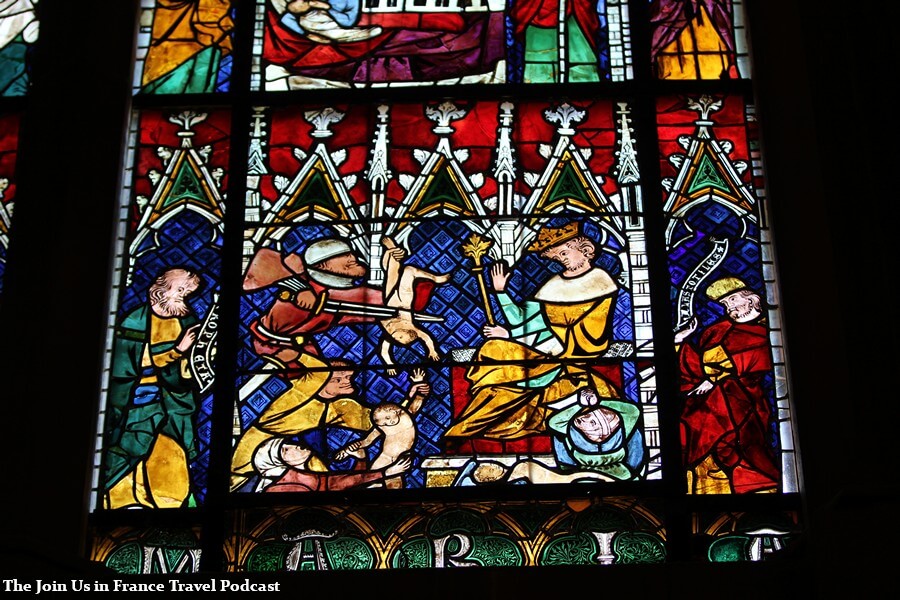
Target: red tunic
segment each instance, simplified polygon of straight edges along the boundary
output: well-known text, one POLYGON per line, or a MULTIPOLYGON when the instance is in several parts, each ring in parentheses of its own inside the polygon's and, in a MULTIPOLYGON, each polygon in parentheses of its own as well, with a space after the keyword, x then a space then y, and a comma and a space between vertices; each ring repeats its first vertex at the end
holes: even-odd
POLYGON ((710 326, 701 335, 696 347, 686 344, 682 347, 679 357, 682 376, 681 389, 684 395, 708 378, 715 386, 706 394, 686 395, 681 418, 681 438, 685 467, 694 468, 709 455, 729 474, 736 493, 744 493, 777 486, 780 474, 770 442, 769 429, 772 412, 763 384, 764 376, 773 369, 766 325, 758 323, 736 323, 726 319, 710 326))
MULTIPOLYGON (((333 473, 317 472, 293 469, 288 469, 281 478, 264 490, 268 492, 309 492, 338 491, 361 486, 365 484, 380 481, 385 477, 382 471, 374 471, 358 470, 348 473, 333 473)), ((362 463, 357 463, 360 467, 362 463)))
POLYGON ((265 356, 274 354, 283 348, 298 347, 296 338, 301 335, 304 341, 299 345, 314 355, 320 354, 315 346, 309 343, 313 334, 323 333, 333 326, 362 322, 372 322, 374 318, 355 315, 342 315, 321 310, 322 303, 327 299, 383 306, 383 297, 380 290, 365 286, 359 286, 348 289, 334 289, 328 288, 312 280, 305 273, 297 276, 308 284, 317 297, 316 306, 312 309, 301 308, 291 300, 276 299, 268 311, 258 321, 251 324, 250 328, 254 336, 254 347, 258 354, 265 356))

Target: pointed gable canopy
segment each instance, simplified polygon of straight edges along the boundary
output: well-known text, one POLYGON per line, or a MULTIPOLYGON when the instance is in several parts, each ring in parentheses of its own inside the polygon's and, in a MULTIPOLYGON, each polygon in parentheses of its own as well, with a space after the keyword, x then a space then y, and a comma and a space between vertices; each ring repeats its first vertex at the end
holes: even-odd
POLYGON ((186 111, 170 117, 170 121, 181 124, 183 128, 179 135, 182 140, 181 147, 174 149, 166 164, 166 170, 157 183, 152 198, 142 214, 135 237, 131 245, 132 253, 137 253, 150 233, 161 229, 163 225, 176 215, 185 210, 191 210, 201 215, 221 231, 224 214, 224 206, 215 180, 208 170, 204 159, 192 146, 191 138, 193 134, 190 128, 207 118, 206 114, 186 111))
POLYGON ((478 214, 477 205, 471 200, 461 177, 462 173, 445 157, 440 155, 435 155, 436 159, 429 172, 424 174, 424 178, 422 184, 411 199, 407 213, 413 216, 419 216, 437 213, 464 215, 478 214))
POLYGON ((669 181, 670 187, 664 210, 670 220, 669 237, 676 221, 685 216, 690 209, 705 202, 717 202, 741 218, 757 222, 756 201, 752 192, 740 176, 747 166, 743 161, 735 161, 730 158, 731 142, 717 139, 712 135, 710 128, 713 124, 708 115, 720 109, 723 103, 708 96, 702 96, 699 100, 691 101, 690 107, 702 115, 696 122, 697 127, 693 136, 685 136, 679 140, 687 155, 675 154, 668 159, 680 167, 674 181, 669 181))
MULTIPOLYGON (((603 191, 584 158, 583 150, 576 146, 572 140, 577 124, 585 118, 584 111, 564 102, 554 109, 546 111, 545 118, 552 123, 557 123, 558 141, 547 157, 548 161, 523 209, 524 214, 546 214, 569 212, 587 213, 599 217, 604 228, 619 240, 623 240, 623 227, 618 209, 610 198, 603 191)), ((534 217, 527 221, 534 232, 539 225, 540 218, 534 217)))
POLYGON ((274 213, 273 221, 288 223, 298 220, 305 214, 310 215, 317 214, 328 219, 335 219, 346 220, 350 218, 345 205, 341 200, 342 194, 338 191, 334 178, 330 172, 326 163, 322 156, 315 154, 311 159, 301 170, 290 187, 287 194, 280 200, 274 213))
POLYGON ((352 245, 365 255, 365 227, 361 224, 362 216, 348 190, 354 186, 357 180, 355 175, 342 176, 337 168, 347 159, 346 149, 329 150, 326 141, 333 137, 332 125, 342 121, 345 114, 330 107, 324 109, 304 112, 304 118, 316 127, 311 135, 320 140, 309 153, 299 148, 294 148, 294 156, 301 161, 300 167, 291 179, 278 175, 275 182, 281 194, 265 216, 265 227, 257 231, 252 238, 257 245, 264 246, 271 240, 279 240, 289 230, 283 226, 308 220, 349 222, 349 225, 337 226, 349 237, 352 245))
POLYGON ((674 216, 680 216, 695 204, 708 200, 719 202, 740 215, 747 215, 751 220, 755 220, 754 207, 754 200, 721 145, 714 140, 699 139, 691 148, 691 156, 682 166, 682 170, 677 180, 682 184, 676 189, 672 189, 665 210, 674 216))

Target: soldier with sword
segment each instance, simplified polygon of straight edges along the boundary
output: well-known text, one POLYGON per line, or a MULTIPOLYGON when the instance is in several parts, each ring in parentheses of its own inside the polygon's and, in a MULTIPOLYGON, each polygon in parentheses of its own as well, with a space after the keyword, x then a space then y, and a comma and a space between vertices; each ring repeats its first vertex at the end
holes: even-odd
MULTIPOLYGON (((335 325, 383 321, 399 317, 399 308, 384 305, 384 295, 380 289, 356 283, 367 271, 346 242, 333 238, 324 238, 310 244, 303 253, 302 265, 295 254, 284 258, 275 250, 263 249, 258 251, 247 270, 243 286, 247 292, 274 285, 278 290, 275 300, 268 311, 250 325, 255 351, 270 363, 266 371, 251 378, 240 388, 239 399, 244 400, 274 373, 287 377, 291 387, 271 404, 237 441, 232 466, 232 490, 240 489, 252 475, 252 455, 261 443, 273 435, 296 436, 310 430, 334 426, 366 431, 371 428, 371 409, 353 398, 352 370, 344 360, 324 360, 313 336, 325 332, 335 325)), ((441 321, 439 317, 410 312, 415 319, 441 321)), ((418 386, 412 386, 410 393, 416 392, 418 386)))
MULTIPOLYGON (((246 292, 277 284, 278 291, 276 299, 267 312, 251 324, 254 347, 258 354, 275 365, 290 372, 300 366, 295 362, 302 350, 314 355, 320 354, 313 337, 337 325, 381 321, 398 317, 400 312, 396 306, 386 306, 382 290, 356 282, 367 274, 366 267, 356 256, 347 242, 334 238, 324 238, 311 243, 304 252, 301 265, 296 254, 283 259, 275 250, 263 249, 258 252, 249 267, 242 286, 246 292)), ((425 321, 442 321, 440 317, 418 314, 413 314, 414 319, 425 321)), ((393 252, 406 253, 401 248, 394 248, 393 252)))

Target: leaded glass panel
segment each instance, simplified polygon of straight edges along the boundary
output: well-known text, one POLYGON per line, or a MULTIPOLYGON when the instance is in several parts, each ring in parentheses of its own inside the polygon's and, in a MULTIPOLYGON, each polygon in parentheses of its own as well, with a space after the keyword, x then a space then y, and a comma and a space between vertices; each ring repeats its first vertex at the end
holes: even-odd
POLYGON ((253 573, 299 571, 478 567, 641 564, 665 562, 666 554, 666 532, 658 516, 644 504, 631 498, 614 498, 601 503, 575 499, 566 503, 550 502, 517 502, 445 503, 438 505, 358 505, 350 509, 333 506, 318 508, 282 508, 273 512, 245 511, 234 515, 235 536, 229 546, 228 571, 253 573))
POLYGON ((257 0, 257 25, 254 46, 253 89, 272 91, 310 88, 539 83, 622 81, 632 76, 629 16, 626 2, 615 0, 560 2, 556 0, 529 0, 506 3, 501 0, 376 0, 331 2, 329 8, 317 7, 314 3, 279 0, 257 0))
POLYGON ((800 538, 801 526, 798 513, 792 512, 735 512, 719 514, 697 514, 693 516, 695 538, 698 546, 710 562, 757 562, 780 559, 795 549, 800 538))
POLYGON ((658 101, 659 136, 665 192, 666 241, 673 298, 672 310, 680 374, 682 451, 690 494, 790 492, 798 488, 774 262, 753 106, 738 96, 704 96, 665 98, 658 101))
POLYGON ((651 0, 650 5, 652 35, 651 54, 653 68, 657 78, 672 80, 730 79, 740 78, 750 79, 750 67, 746 37, 743 0, 651 0))
POLYGON ((206 469, 209 462, 209 421, 212 408, 213 357, 216 332, 216 304, 220 290, 221 258, 224 206, 222 191, 228 164, 230 115, 227 111, 204 112, 189 110, 174 112, 146 110, 134 115, 129 158, 134 174, 120 222, 120 234, 124 242, 115 273, 118 287, 110 317, 110 336, 105 377, 105 406, 102 414, 103 436, 98 442, 99 473, 95 491, 103 508, 175 508, 201 504, 206 492, 206 469))
POLYGON ((142 0, 133 89, 134 101, 112 285, 93 505, 105 524, 135 524, 126 508, 141 508, 142 527, 96 533, 96 555, 130 573, 198 569, 202 538, 205 568, 260 574, 292 571, 658 563, 702 553, 704 561, 757 560, 797 530, 755 527, 744 514, 794 514, 800 487, 763 167, 751 95, 742 1, 703 2, 374 0, 320 3, 297 0, 142 0), (639 43, 640 69, 632 65, 632 39, 639 43), (705 93, 686 94, 701 79, 705 93))
MULTIPOLYGON (((136 527, 118 527, 110 530, 97 529, 93 532, 90 559, 100 563, 120 575, 183 574, 199 572, 201 554, 199 528, 171 527, 140 528, 136 527)), ((82 591, 73 587, 78 580, 72 580, 73 591, 82 591)), ((94 591, 111 591, 96 587, 94 591)), ((97 581, 93 584, 105 585, 97 581)))
POLYGON ((4 0, 0 5, 0 97, 26 96, 29 86, 34 47, 39 35, 39 19, 36 11, 40 0, 4 0))
POLYGON ((3 276, 5 272, 7 253, 9 247, 16 191, 15 167, 18 153, 20 114, 0 115, 0 292, 2 292, 3 276))
POLYGON ((133 89, 135 93, 152 94, 176 94, 226 92, 230 86, 232 66, 233 13, 232 0, 141 0, 139 31, 135 64, 133 89))
POLYGON ((406 104, 257 110, 251 130, 270 134, 252 138, 246 232, 237 412, 241 418, 232 467, 232 491, 324 491, 338 485, 402 487, 472 486, 496 481, 542 483, 659 479, 659 445, 643 223, 638 173, 626 102, 444 102, 438 105, 406 104), (285 462, 285 452, 302 452, 313 452, 297 464, 285 462), (402 477, 368 471, 401 468, 402 477), (293 485, 269 487, 286 476, 293 485))

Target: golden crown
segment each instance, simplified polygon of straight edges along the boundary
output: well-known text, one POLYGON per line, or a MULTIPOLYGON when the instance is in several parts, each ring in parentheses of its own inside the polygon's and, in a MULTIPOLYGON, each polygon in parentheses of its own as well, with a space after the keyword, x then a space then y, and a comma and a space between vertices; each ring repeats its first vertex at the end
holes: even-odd
POLYGON ((528 251, 541 252, 551 247, 567 241, 578 236, 580 232, 578 222, 571 222, 559 227, 542 227, 538 233, 537 237, 527 249, 528 251))

